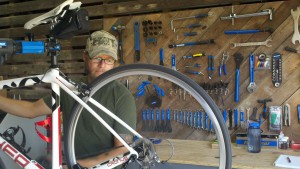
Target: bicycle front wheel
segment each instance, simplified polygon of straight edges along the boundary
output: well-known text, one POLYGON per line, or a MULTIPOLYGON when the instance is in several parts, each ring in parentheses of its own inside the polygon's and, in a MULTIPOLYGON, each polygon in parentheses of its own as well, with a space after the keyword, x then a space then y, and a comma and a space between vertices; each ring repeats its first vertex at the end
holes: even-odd
MULTIPOLYGON (((126 65, 115 68, 107 72, 100 76, 91 84, 89 86, 92 90, 89 97, 93 97, 93 96, 100 88, 114 80, 119 80, 125 77, 138 77, 135 79, 141 79, 144 77, 155 77, 164 84, 168 82, 175 85, 191 95, 194 101, 196 101, 202 111, 206 113, 206 114, 212 123, 215 135, 218 141, 218 154, 210 158, 219 159, 218 165, 220 169, 231 169, 232 159, 231 142, 229 134, 220 111, 214 102, 208 94, 194 81, 188 77, 180 73, 169 68, 157 65, 145 64, 132 64, 130 65, 126 65)), ((69 168, 77 164, 75 153, 74 144, 75 132, 77 125, 78 120, 81 114, 83 109, 81 105, 77 103, 74 107, 72 115, 70 118, 68 127, 64 135, 65 139, 65 146, 64 146, 66 158, 69 168)), ((193 138, 197 140, 200 137, 194 137, 200 131, 196 131, 192 133, 194 134, 193 138)), ((200 152, 204 150, 199 149, 192 149, 191 151, 196 152, 200 152)), ((169 135, 165 134, 157 134, 163 137, 169 135)), ((88 98, 84 98, 85 102, 88 102, 88 98)), ((176 137, 172 134, 172 138, 176 139, 176 137)), ((146 135, 150 133, 146 131, 146 135)), ((178 128, 183 126, 181 124, 178 128)), ((176 147, 174 147, 174 148, 176 152, 176 147)), ((205 136, 204 140, 207 139, 205 136)), ((195 122, 194 126, 197 124, 195 122)), ((197 164, 196 162, 192 164, 197 164)), ((174 114, 175 117, 175 111, 174 114)))

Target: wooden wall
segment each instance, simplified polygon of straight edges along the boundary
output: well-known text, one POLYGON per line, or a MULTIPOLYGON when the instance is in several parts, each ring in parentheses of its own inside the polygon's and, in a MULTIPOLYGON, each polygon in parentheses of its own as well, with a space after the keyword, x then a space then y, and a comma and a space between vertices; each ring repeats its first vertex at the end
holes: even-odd
MULTIPOLYGON (((296 0, 234 5, 234 12, 238 14, 254 13, 269 8, 274 8, 273 21, 269 20, 267 16, 254 17, 250 18, 236 19, 233 26, 230 20, 220 20, 219 16, 228 16, 231 12, 231 4, 237 1, 178 1, 178 3, 172 3, 168 1, 152 1, 148 0, 143 2, 131 1, 120 2, 114 1, 83 0, 83 7, 89 10, 91 21, 91 31, 104 29, 118 35, 110 29, 113 25, 120 24, 127 26, 123 33, 124 56, 126 64, 133 63, 134 47, 133 23, 137 21, 141 22, 145 20, 161 20, 163 27, 163 34, 159 36, 157 45, 145 44, 141 34, 141 63, 148 63, 159 64, 159 48, 163 48, 165 57, 165 67, 171 67, 171 53, 176 55, 178 71, 183 72, 185 64, 201 63, 199 71, 203 72, 205 76, 187 75, 198 83, 223 81, 229 83, 229 93, 223 97, 225 106, 220 102, 216 100, 220 108, 250 107, 252 112, 253 107, 258 107, 258 115, 262 110, 262 105, 257 103, 256 99, 270 98, 274 100, 267 105, 282 105, 286 103, 291 105, 292 122, 290 127, 283 127, 284 132, 292 139, 300 139, 296 107, 300 102, 300 80, 299 55, 285 51, 284 46, 290 46, 300 50, 299 45, 292 45, 291 40, 293 32, 293 21, 289 11, 300 6, 300 2, 296 0), (255 80, 258 89, 255 93, 249 94, 246 88, 249 84, 249 64, 248 57, 251 51, 256 54, 264 53, 269 56, 276 52, 282 53, 283 59, 283 82, 279 88, 274 87, 271 81, 271 70, 266 70, 255 71, 255 80), (174 18, 189 16, 208 12, 213 14, 209 17, 201 19, 191 19, 175 22, 176 26, 182 26, 194 23, 203 23, 208 26, 204 29, 192 29, 199 34, 190 38, 182 36, 183 31, 188 33, 188 29, 182 29, 178 31, 178 41, 175 33, 170 30, 170 20, 174 18), (230 57, 227 63, 228 75, 219 77, 216 68, 213 80, 209 80, 207 74, 207 55, 215 55, 215 68, 219 66, 223 51, 229 52, 230 57), (245 58, 241 66, 241 91, 240 102, 234 102, 235 63, 233 57, 235 52, 240 52, 245 58), (223 30, 244 29, 262 29, 266 27, 271 27, 275 30, 273 34, 263 33, 240 35, 224 35, 223 30), (230 49, 230 42, 242 42, 263 41, 268 38, 272 38, 272 48, 262 46, 256 47, 239 47, 234 49, 230 49), (216 44, 185 47, 169 49, 167 45, 198 41, 208 39, 214 39, 216 44), (205 51, 206 56, 192 60, 182 60, 182 56, 205 51), (146 58, 145 54, 146 50, 153 52, 150 58, 146 58)), ((58 5, 61 1, 33 1, 19 2, 1 1, 0 22, 0 38, 27 39, 24 35, 27 31, 22 28, 25 22, 58 5)), ((21 55, 10 58, 4 65, 0 66, 0 75, 5 79, 45 72, 48 68, 49 57, 37 55, 21 55)), ((75 79, 84 76, 84 69, 81 57, 87 35, 83 34, 75 37, 70 40, 61 41, 63 49, 59 60, 63 72, 75 79)), ((171 134, 159 133, 160 136, 179 138, 202 139, 211 139, 215 137, 212 133, 206 138, 207 132, 200 132, 172 121, 173 130, 171 134)), ((169 85, 163 87, 164 83, 155 78, 153 82, 164 88, 167 95, 163 101, 163 108, 180 109, 196 109, 190 99, 180 100, 177 96, 168 97, 169 85)), ((8 96, 19 95, 24 99, 35 100, 49 91, 39 87, 37 88, 28 88, 21 90, 14 90, 8 91, 8 96), (38 90, 38 93, 32 92, 38 90)), ((42 25, 32 30, 36 39, 44 39, 48 31, 48 25, 42 25)), ((136 86, 141 83, 141 79, 130 81, 132 93, 136 93, 136 86)), ((139 98, 137 104, 139 109, 145 108, 144 98, 139 98)), ((263 124, 264 133, 268 131, 266 120, 263 124)), ((232 134, 239 131, 231 130, 232 134)), ((137 127, 141 128, 141 122, 137 127)), ((148 132, 144 134, 154 135, 148 132)))

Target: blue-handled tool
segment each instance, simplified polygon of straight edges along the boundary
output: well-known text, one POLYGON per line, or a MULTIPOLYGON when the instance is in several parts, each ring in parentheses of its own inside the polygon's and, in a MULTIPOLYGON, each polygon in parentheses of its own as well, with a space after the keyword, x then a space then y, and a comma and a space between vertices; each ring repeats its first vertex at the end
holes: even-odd
POLYGON ((172 132, 171 121, 171 113, 170 109, 167 109, 167 116, 166 127, 166 131, 170 133, 172 132))
POLYGON ((158 109, 156 109, 156 120, 155 131, 160 132, 161 131, 160 120, 160 110, 158 109))
POLYGON ((234 109, 234 129, 237 130, 238 126, 238 109, 234 109))
POLYGON ((250 75, 250 82, 247 88, 248 92, 251 93, 255 92, 257 87, 254 81, 254 55, 252 52, 249 57, 249 65, 250 71, 249 69, 250 75))
POLYGON ((186 32, 188 33, 184 33, 183 36, 196 36, 197 34, 197 32, 186 32))
POLYGON ((227 111, 228 110, 224 109, 222 115, 223 113, 223 119, 226 125, 227 117, 227 111))
POLYGON ((180 111, 180 120, 179 118, 180 124, 184 125, 183 124, 183 113, 184 112, 180 111))
POLYGON ((199 119, 198 123, 198 127, 199 129, 203 129, 203 114, 200 110, 199 114, 199 118, 198 121, 199 119))
POLYGON ((208 73, 208 78, 211 79, 213 78, 213 73, 215 69, 214 66, 214 56, 210 55, 208 57, 208 69, 207 67, 208 73))
POLYGON ((207 130, 208 130, 208 119, 209 121, 208 115, 209 114, 205 113, 204 125, 204 129, 207 130))
POLYGON ((177 71, 176 66, 176 58, 175 54, 172 54, 171 59, 172 63, 171 64, 171 68, 176 71, 177 71))
POLYGON ((170 48, 182 47, 186 46, 199 45, 210 44, 214 44, 214 42, 215 44, 214 39, 208 39, 210 40, 205 40, 194 42, 190 42, 179 44, 170 44, 169 47, 170 48))
POLYGON ((220 65, 219 70, 219 76, 222 76, 222 74, 227 75, 227 70, 226 63, 229 57, 229 56, 228 52, 223 52, 223 54, 220 65))
POLYGON ((297 107, 298 119, 298 123, 300 123, 300 105, 299 103, 297 107))
POLYGON ((146 124, 147 122, 146 127, 146 131, 150 131, 150 127, 151 121, 150 123, 151 117, 151 113, 150 109, 145 110, 147 111, 146 114, 146 119, 147 117, 146 124))
POLYGON ((194 123, 193 125, 193 113, 191 111, 189 114, 189 126, 192 127, 193 127, 194 123))
POLYGON ((235 102, 239 102, 239 94, 240 78, 240 66, 243 60, 243 56, 239 53, 237 53, 234 55, 236 66, 235 82, 235 95, 234 100, 235 102))
POLYGON ((165 110, 163 109, 161 109, 161 127, 162 131, 161 129, 162 132, 166 132, 166 128, 165 115, 165 110))
POLYGON ((160 55, 160 61, 159 65, 164 66, 164 49, 162 48, 160 48, 159 55, 160 53, 159 57, 160 55))
POLYGON ((209 124, 210 122, 209 128, 209 130, 212 134, 214 131, 212 120, 208 120, 210 121, 209 124))
POLYGON ((154 131, 155 129, 155 122, 154 124, 155 120, 154 113, 154 109, 152 109, 151 112, 151 116, 150 121, 151 119, 150 127, 150 131, 154 131))
POLYGON ((247 30, 227 30, 223 32, 228 35, 237 34, 252 34, 256 33, 263 32, 273 33, 275 31, 271 28, 268 28, 264 29, 261 30, 259 29, 247 30))
POLYGON ((185 73, 189 74, 200 75, 205 75, 200 71, 186 70, 185 69, 185 73))
POLYGON ((140 26, 139 22, 134 22, 134 41, 135 57, 134 62, 139 61, 140 61, 140 26))
POLYGON ((199 112, 194 112, 193 121, 193 125, 194 123, 193 127, 196 128, 197 128, 198 124, 198 120, 197 120, 199 112))
POLYGON ((146 111, 144 110, 142 110, 142 131, 145 131, 146 125, 146 118, 147 120, 146 115, 146 111))
POLYGON ((232 130, 232 117, 233 113, 231 108, 228 112, 229 120, 229 125, 228 129, 231 130, 232 130))

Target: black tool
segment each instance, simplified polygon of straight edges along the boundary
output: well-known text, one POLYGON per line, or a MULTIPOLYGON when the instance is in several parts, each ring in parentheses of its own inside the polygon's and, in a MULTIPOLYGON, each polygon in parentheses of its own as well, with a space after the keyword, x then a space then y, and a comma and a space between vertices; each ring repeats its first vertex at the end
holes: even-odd
POLYGON ((232 130, 232 121, 233 111, 231 109, 228 111, 229 115, 229 125, 228 129, 231 130, 232 130))
POLYGON ((266 104, 268 102, 272 102, 272 99, 260 99, 256 101, 259 103, 263 103, 263 118, 266 119, 267 119, 268 114, 266 113, 268 112, 266 104))
POLYGON ((211 44, 215 43, 214 40, 215 39, 208 39, 210 40, 205 40, 194 42, 190 42, 179 44, 170 44, 169 47, 170 48, 182 47, 187 46, 198 45, 211 44))
POLYGON ((165 110, 163 109, 161 109, 161 130, 162 132, 166 132, 166 128, 165 115, 165 110))
POLYGON ((123 56, 122 41, 122 32, 125 28, 125 26, 119 25, 117 26, 113 26, 112 29, 113 30, 118 32, 118 48, 119 58, 119 62, 120 64, 124 64, 123 56))
POLYGON ((298 104, 297 107, 298 119, 298 123, 300 123, 300 104, 298 104))
POLYGON ((170 109, 167 109, 167 116, 166 127, 166 131, 170 133, 172 132, 171 121, 171 113, 170 109))
POLYGON ((159 52, 160 56, 160 63, 158 63, 162 66, 164 66, 164 52, 163 48, 160 48, 160 54, 159 52))
POLYGON ((209 79, 212 79, 213 77, 213 73, 215 69, 214 66, 214 56, 210 55, 208 57, 208 66, 207 71, 208 69, 208 75, 209 79))
POLYGON ((142 129, 140 130, 145 131, 146 125, 146 111, 144 110, 142 110, 142 129))
POLYGON ((156 120, 155 131, 160 132, 161 131, 160 122, 160 111, 158 108, 156 111, 156 120))
POLYGON ((139 22, 134 22, 134 43, 135 53, 135 57, 134 61, 140 61, 140 26, 139 22))
POLYGON ((300 51, 290 47, 286 46, 284 49, 287 51, 295 53, 300 53, 300 51))
POLYGON ((240 66, 243 60, 243 56, 239 53, 235 53, 237 54, 234 54, 234 57, 236 65, 236 69, 235 84, 235 95, 234 100, 235 102, 239 102, 239 94, 240 78, 240 66))
POLYGON ((256 119, 258 109, 259 108, 255 107, 253 108, 253 112, 249 118, 249 120, 255 121, 259 121, 256 119))
POLYGON ((272 28, 264 28, 266 29, 262 29, 246 30, 228 30, 224 31, 224 33, 229 35, 234 34, 252 34, 262 32, 266 32, 270 33, 270 34, 274 32, 274 29, 272 28))
POLYGON ((279 87, 281 85, 282 79, 282 57, 280 53, 274 53, 272 56, 272 81, 275 87, 279 87))

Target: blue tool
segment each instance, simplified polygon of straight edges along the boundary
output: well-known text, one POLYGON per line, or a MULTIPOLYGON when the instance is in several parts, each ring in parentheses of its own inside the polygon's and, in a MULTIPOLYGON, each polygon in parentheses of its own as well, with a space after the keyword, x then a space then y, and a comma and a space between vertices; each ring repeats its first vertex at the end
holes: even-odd
POLYGON ((235 57, 236 67, 235 82, 235 95, 234 100, 235 102, 239 102, 239 95, 240 79, 240 66, 243 60, 243 56, 239 53, 237 53, 233 56, 235 57))
POLYGON ((297 107, 298 119, 298 123, 300 123, 300 105, 299 103, 297 107))
POLYGON ((215 69, 214 66, 214 56, 210 55, 208 57, 208 66, 207 71, 208 69, 208 75, 209 79, 212 79, 213 77, 213 73, 215 69))
POLYGON ((140 26, 139 22, 134 22, 134 45, 135 53, 135 57, 134 61, 140 61, 140 26))
POLYGON ((160 55, 160 63, 158 63, 162 66, 164 66, 164 49, 162 48, 160 48, 159 55, 160 53, 159 57, 160 55))
POLYGON ((204 125, 204 129, 207 130, 208 130, 208 119, 209 121, 208 115, 209 114, 205 113, 204 125))
POLYGON ((161 131, 160 120, 160 110, 158 109, 156 109, 156 120, 155 131, 160 132, 161 131))
POLYGON ((199 112, 194 112, 193 119, 193 125, 194 123, 193 127, 196 128, 197 128, 198 124, 198 120, 197 120, 199 112))
POLYGON ((185 73, 197 75, 205 75, 200 71, 186 70, 185 70, 185 73))
POLYGON ((166 127, 166 131, 170 133, 172 132, 171 121, 171 116, 170 118, 171 114, 170 116, 171 112, 170 109, 167 109, 167 116, 166 127))
POLYGON ((234 129, 237 130, 238 126, 238 109, 234 109, 234 129))
POLYGON ((172 54, 171 59, 172 63, 171 64, 171 68, 176 71, 177 71, 176 66, 176 58, 175 54, 172 54))
POLYGON ((214 131, 212 120, 208 120, 210 121, 209 130, 212 134, 214 131))
POLYGON ((194 123, 193 125, 193 117, 194 117, 192 112, 190 112, 189 115, 189 126, 192 127, 193 127, 194 123))
POLYGON ((144 110, 142 110, 142 131, 145 131, 146 125, 146 118, 147 120, 146 115, 146 111, 144 110))
POLYGON ((219 76, 222 76, 222 71, 224 75, 227 75, 227 70, 226 63, 229 57, 229 56, 228 52, 224 52, 222 57, 219 69, 219 76))
POLYGON ((180 111, 180 120, 179 118, 180 124, 184 125, 183 124, 183 113, 184 112, 180 111))
POLYGON ((199 118, 198 121, 199 119, 198 123, 198 127, 199 129, 203 129, 203 123, 202 122, 203 114, 200 110, 199 114, 199 118))
POLYGON ((248 92, 251 93, 255 92, 257 87, 254 81, 254 55, 252 52, 249 57, 249 65, 250 71, 249 69, 250 75, 250 82, 247 88, 248 92))
POLYGON ((197 34, 197 32, 187 32, 189 33, 184 33, 183 36, 196 36, 197 34))
POLYGON ((225 123, 226 123, 227 117, 227 112, 225 108, 223 111, 223 118, 225 123))
POLYGON ((227 30, 223 32, 228 35, 237 34, 252 34, 262 32, 267 32, 272 33, 275 31, 271 28, 265 28, 267 29, 258 30, 260 29, 246 30, 227 30))
POLYGON ((147 118, 146 123, 147 123, 146 126, 146 131, 150 131, 150 127, 151 121, 150 123, 151 117, 151 113, 149 109, 147 109, 146 118, 147 118))
POLYGON ((155 129, 155 123, 154 125, 155 120, 154 113, 154 109, 152 109, 151 112, 151 120, 150 127, 150 131, 154 131, 155 129))
POLYGON ((161 128, 162 130, 160 131, 166 132, 166 128, 165 115, 165 110, 163 109, 161 109, 161 128))

